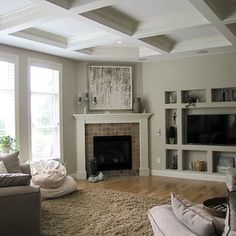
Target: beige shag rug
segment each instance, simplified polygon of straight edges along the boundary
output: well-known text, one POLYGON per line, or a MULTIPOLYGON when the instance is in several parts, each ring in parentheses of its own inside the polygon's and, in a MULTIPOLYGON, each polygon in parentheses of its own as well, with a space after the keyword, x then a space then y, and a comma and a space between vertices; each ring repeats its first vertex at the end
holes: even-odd
POLYGON ((152 230, 147 215, 147 211, 154 206, 168 203, 169 199, 157 198, 143 197, 130 193, 102 189, 94 187, 94 188, 79 190, 71 194, 61 198, 50 200, 42 201, 42 232, 44 236, 75 236, 116 235, 134 236, 143 235, 147 236, 152 235, 152 230))

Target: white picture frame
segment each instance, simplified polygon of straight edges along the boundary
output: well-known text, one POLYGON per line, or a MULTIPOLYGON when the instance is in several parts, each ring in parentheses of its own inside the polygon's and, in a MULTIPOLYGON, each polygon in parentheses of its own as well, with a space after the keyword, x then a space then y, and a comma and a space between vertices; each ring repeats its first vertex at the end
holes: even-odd
POLYGON ((235 165, 234 161, 234 157, 233 156, 229 156, 221 155, 217 157, 217 163, 218 161, 217 168, 217 172, 220 173, 226 173, 229 168, 233 168, 235 165))
POLYGON ((94 96, 96 99, 96 103, 90 102, 89 105, 90 110, 132 110, 132 66, 101 66, 89 66, 89 90, 91 98, 91 101, 94 101, 94 96))

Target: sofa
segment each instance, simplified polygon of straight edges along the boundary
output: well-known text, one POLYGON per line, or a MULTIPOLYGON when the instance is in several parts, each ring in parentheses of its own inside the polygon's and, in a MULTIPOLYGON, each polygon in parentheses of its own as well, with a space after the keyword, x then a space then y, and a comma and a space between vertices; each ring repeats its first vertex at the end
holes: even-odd
POLYGON ((27 164, 19 164, 19 160, 17 160, 19 153, 14 153, 0 159, 0 163, 3 161, 6 166, 7 171, 0 174, 0 207, 1 211, 0 218, 0 235, 9 236, 16 236, 20 235, 29 236, 39 236, 41 232, 40 233, 41 219, 41 202, 40 189, 36 187, 29 186, 31 177, 30 172, 30 166, 27 164))
POLYGON ((171 205, 166 205, 158 206, 154 207, 148 211, 148 216, 155 236, 215 236, 219 235, 226 236, 236 236, 236 168, 232 168, 227 171, 226 178, 227 176, 226 184, 228 189, 228 193, 226 197, 227 201, 227 209, 226 218, 221 218, 215 217, 206 212, 201 205, 197 205, 182 197, 174 193, 171 194, 171 205))

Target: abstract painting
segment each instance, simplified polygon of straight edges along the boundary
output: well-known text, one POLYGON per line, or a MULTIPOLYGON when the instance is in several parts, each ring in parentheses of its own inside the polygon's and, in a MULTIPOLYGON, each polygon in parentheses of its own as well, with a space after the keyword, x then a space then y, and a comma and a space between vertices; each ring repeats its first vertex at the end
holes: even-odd
POLYGON ((124 66, 89 66, 89 86, 90 94, 92 98, 96 97, 96 104, 90 103, 90 109, 95 110, 105 110, 118 109, 116 110, 125 109, 132 109, 132 67, 124 66))

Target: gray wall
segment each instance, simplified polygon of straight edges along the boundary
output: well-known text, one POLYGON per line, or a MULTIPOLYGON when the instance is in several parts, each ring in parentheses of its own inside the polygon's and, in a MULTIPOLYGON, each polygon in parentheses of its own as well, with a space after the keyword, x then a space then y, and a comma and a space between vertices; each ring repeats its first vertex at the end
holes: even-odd
MULTIPOLYGON (((133 98, 139 97, 143 97, 143 93, 142 74, 143 74, 142 69, 142 64, 140 63, 125 63, 99 62, 78 62, 77 69, 78 80, 77 81, 77 91, 81 94, 83 94, 86 88, 87 90, 88 86, 88 69, 89 65, 121 65, 132 66, 133 68, 133 98)), ((83 110, 84 104, 82 104, 77 106, 77 112, 79 113, 83 113, 83 110)), ((105 111, 101 111, 99 112, 103 112, 105 111)), ((114 111, 112 112, 116 112, 118 111, 114 111)))
MULTIPOLYGON (((236 86, 236 68, 235 64, 236 58, 236 52, 231 54, 211 55, 200 56, 191 58, 179 59, 164 61, 141 63, 114 63, 121 65, 130 65, 134 67, 133 80, 133 97, 143 97, 145 104, 145 110, 154 113, 150 120, 150 136, 149 134, 150 147, 149 151, 150 157, 150 167, 153 169, 160 169, 162 163, 158 165, 156 159, 160 157, 163 163, 165 134, 164 99, 164 91, 166 90, 207 88, 216 87, 236 86), (156 135, 156 128, 161 128, 162 133, 160 137, 156 135)), ((76 173, 76 146, 75 121, 72 116, 73 113, 79 112, 83 112, 82 106, 78 105, 76 101, 78 91, 82 92, 87 88, 88 66, 98 64, 110 65, 115 64, 108 62, 99 63, 89 62, 81 62, 17 48, 0 45, 0 52, 4 52, 19 56, 20 94, 20 99, 19 104, 20 112, 19 116, 20 120, 21 133, 20 137, 21 149, 21 157, 22 161, 28 160, 29 156, 28 152, 27 111, 27 64, 28 58, 34 58, 62 64, 63 70, 62 81, 63 105, 63 121, 64 159, 69 173, 76 173)))
POLYGON ((20 157, 22 162, 28 160, 29 158, 28 148, 29 144, 28 133, 28 117, 27 102, 28 104, 27 95, 28 63, 28 58, 32 58, 62 64, 62 76, 63 116, 63 146, 64 150, 63 156, 69 173, 76 173, 76 158, 75 125, 75 121, 71 115, 76 112, 76 105, 75 101, 77 90, 76 91, 77 77, 77 61, 67 59, 49 55, 31 51, 3 45, 0 45, 0 52, 16 55, 19 57, 19 86, 20 90, 19 111, 20 133, 20 157))
MULTIPOLYGON (((83 92, 88 86, 87 80, 88 76, 88 65, 94 65, 98 64, 109 65, 127 65, 127 63, 117 63, 105 62, 101 63, 91 62, 81 62, 41 53, 0 44, 0 52, 15 55, 19 57, 19 80, 20 96, 19 107, 20 143, 20 157, 22 162, 29 160, 29 153, 28 114, 27 106, 28 100, 27 96, 28 64, 28 59, 31 58, 62 64, 62 83, 63 129, 63 154, 68 173, 76 173, 76 126, 75 120, 72 115, 77 112, 83 112, 83 107, 77 104, 77 97, 78 91, 83 92)), ((129 65, 133 66, 133 97, 142 97, 142 64, 129 63, 129 65)))
POLYGON ((164 158, 165 127, 164 92, 165 90, 188 89, 199 89, 215 87, 228 87, 226 86, 236 87, 236 53, 231 53, 227 54, 211 55, 200 56, 189 58, 171 60, 165 61, 143 63, 143 95, 148 105, 148 111, 154 113, 150 120, 150 132, 149 136, 150 146, 149 152, 150 160, 150 167, 153 169, 161 169, 161 165, 163 165, 164 158), (156 136, 156 129, 161 128, 162 136, 156 136), (157 158, 161 158, 161 164, 157 164, 157 158))

